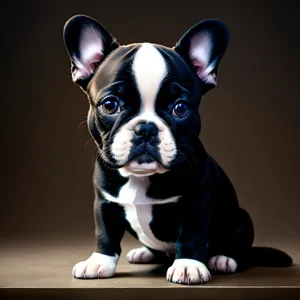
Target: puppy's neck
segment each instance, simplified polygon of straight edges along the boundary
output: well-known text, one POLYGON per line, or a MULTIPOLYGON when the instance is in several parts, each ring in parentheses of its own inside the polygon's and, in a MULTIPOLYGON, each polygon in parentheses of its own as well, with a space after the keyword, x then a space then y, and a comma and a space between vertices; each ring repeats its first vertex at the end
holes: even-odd
POLYGON ((149 176, 137 176, 131 175, 127 178, 129 179, 128 182, 129 185, 139 187, 143 187, 147 188, 149 186, 150 182, 149 176))

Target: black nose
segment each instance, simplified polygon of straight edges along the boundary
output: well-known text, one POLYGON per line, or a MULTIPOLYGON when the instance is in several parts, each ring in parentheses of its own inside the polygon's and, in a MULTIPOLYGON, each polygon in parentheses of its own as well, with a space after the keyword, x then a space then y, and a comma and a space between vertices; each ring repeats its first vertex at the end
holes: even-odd
POLYGON ((140 123, 135 127, 134 131, 137 136, 145 142, 149 142, 150 141, 158 135, 158 129, 154 123, 148 123, 142 122, 144 123, 140 123))

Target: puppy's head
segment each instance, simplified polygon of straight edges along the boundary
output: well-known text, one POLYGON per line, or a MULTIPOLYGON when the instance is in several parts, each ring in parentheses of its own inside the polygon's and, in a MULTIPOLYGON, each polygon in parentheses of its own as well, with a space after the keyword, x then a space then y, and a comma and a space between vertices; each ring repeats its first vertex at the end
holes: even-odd
POLYGON ((157 173, 163 173, 176 167, 179 161, 185 160, 185 147, 194 145, 199 136, 201 125, 198 108, 202 95, 216 85, 219 63, 227 47, 229 36, 228 30, 224 24, 216 20, 208 20, 197 24, 184 34, 175 47, 171 48, 149 43, 144 43, 125 45, 119 45, 106 29, 95 20, 87 16, 79 15, 71 18, 66 24, 64 30, 64 40, 72 65, 71 71, 73 81, 81 87, 87 94, 90 105, 88 116, 88 125, 91 134, 99 146, 101 157, 109 167, 120 170, 121 175, 148 176, 157 173))

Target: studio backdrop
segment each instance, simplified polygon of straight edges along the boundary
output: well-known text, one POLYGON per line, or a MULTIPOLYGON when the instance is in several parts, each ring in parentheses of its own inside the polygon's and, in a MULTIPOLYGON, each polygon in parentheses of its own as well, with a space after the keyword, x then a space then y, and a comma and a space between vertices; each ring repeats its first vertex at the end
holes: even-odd
POLYGON ((209 18, 219 19, 226 23, 231 33, 230 45, 220 65, 218 86, 203 97, 200 109, 202 120, 202 131, 200 136, 206 149, 223 167, 235 186, 241 206, 249 210, 255 224, 257 237, 273 237, 278 240, 299 238, 300 218, 299 174, 300 166, 299 122, 300 108, 299 87, 299 60, 300 46, 297 1, 116 1, 86 1, 8 1, 1 5, 1 116, 2 125, 1 148, 1 224, 0 228, 2 240, 60 239, 92 237, 94 233, 92 173, 95 155, 95 144, 90 138, 85 120, 88 112, 88 100, 82 91, 72 83, 69 60, 63 43, 62 34, 64 23, 75 14, 87 14, 98 20, 115 36, 120 44, 146 41, 173 46, 185 31, 197 22, 209 18))

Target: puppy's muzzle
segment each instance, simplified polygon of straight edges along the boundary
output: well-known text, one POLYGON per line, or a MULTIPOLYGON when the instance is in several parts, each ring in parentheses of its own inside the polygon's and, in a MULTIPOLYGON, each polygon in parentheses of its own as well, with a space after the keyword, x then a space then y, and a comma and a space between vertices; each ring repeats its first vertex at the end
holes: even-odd
POLYGON ((150 122, 142 121, 137 124, 133 129, 134 134, 133 143, 133 148, 131 154, 129 158, 130 160, 134 160, 140 164, 145 163, 151 163, 155 161, 159 160, 157 148, 159 141, 158 133, 159 131, 157 127, 154 123, 150 122))
POLYGON ((134 136, 132 140, 133 144, 133 148, 129 157, 129 162, 125 165, 125 169, 131 173, 137 176, 150 175, 156 173, 162 173, 166 171, 159 163, 160 158, 159 157, 158 145, 160 141, 159 138, 159 129, 155 124, 151 122, 141 121, 133 127, 134 136))

